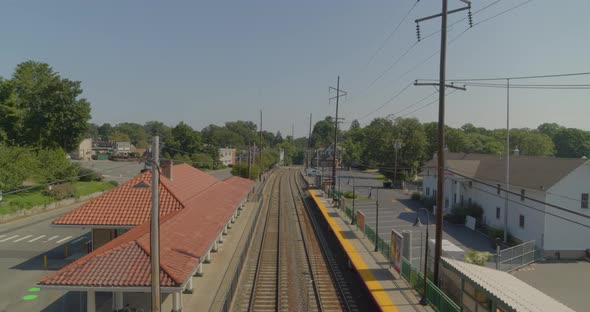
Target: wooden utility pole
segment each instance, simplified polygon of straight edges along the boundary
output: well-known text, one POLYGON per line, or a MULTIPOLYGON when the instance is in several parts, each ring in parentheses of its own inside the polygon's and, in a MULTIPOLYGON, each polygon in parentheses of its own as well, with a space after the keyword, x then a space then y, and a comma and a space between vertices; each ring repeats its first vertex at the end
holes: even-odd
MULTIPOLYGON (((442 13, 422 18, 416 20, 418 31, 420 22, 434 18, 441 17, 441 37, 440 60, 439 82, 434 84, 420 83, 416 82, 415 85, 437 85, 439 93, 438 135, 437 162, 437 182, 436 205, 436 219, 434 267, 433 278, 434 284, 438 286, 440 260, 442 252, 442 235, 443 217, 444 195, 444 187, 445 175, 444 171, 445 161, 444 148, 445 144, 444 139, 445 109, 445 93, 446 87, 465 90, 465 88, 456 87, 452 85, 446 85, 445 77, 446 71, 446 57, 447 35, 447 17, 449 13, 459 12, 465 10, 470 10, 471 4, 469 0, 459 0, 467 4, 467 6, 448 12, 448 0, 442 0, 442 13)), ((427 242, 425 248, 429 248, 427 242)))
POLYGON ((263 147, 262 143, 263 138, 262 121, 262 110, 260 110, 260 139, 259 146, 260 144, 259 150, 260 148, 259 159, 259 167, 260 165, 259 175, 261 175, 263 170, 263 152, 262 154, 263 147))
POLYGON ((312 121, 312 113, 310 113, 309 129, 308 136, 308 149, 307 156, 308 160, 307 163, 307 167, 311 167, 311 139, 312 121))

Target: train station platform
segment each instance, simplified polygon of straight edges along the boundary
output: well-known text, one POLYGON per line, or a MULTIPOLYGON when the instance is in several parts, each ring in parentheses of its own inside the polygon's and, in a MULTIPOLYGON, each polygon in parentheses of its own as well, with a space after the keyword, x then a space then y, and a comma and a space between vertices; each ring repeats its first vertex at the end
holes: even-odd
POLYGON ((310 194, 344 250, 347 254, 353 267, 358 273, 375 301, 382 311, 435 311, 429 306, 423 306, 419 304, 420 296, 390 265, 389 261, 379 252, 374 252, 374 245, 365 238, 363 233, 349 223, 340 209, 333 208, 329 199, 323 197, 323 192, 318 190, 309 190, 310 194))

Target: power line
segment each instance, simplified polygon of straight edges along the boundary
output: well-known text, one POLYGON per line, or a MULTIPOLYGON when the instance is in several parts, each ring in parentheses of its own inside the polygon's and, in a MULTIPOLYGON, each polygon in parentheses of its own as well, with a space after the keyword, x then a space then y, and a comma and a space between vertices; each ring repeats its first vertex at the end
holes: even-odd
MULTIPOLYGON (((462 79, 448 79, 448 81, 459 82, 487 81, 511 80, 531 79, 554 78, 566 77, 579 76, 590 75, 590 72, 576 72, 574 73, 565 73, 555 74, 535 75, 525 76, 503 77, 482 78, 462 79)), ((435 81, 437 80, 431 79, 419 79, 426 81, 435 81)))
POLYGON ((420 0, 416 0, 416 1, 412 7, 410 8, 406 14, 393 30, 386 38, 378 48, 372 55, 369 60, 365 66, 365 70, 368 67, 377 55, 384 47, 386 43, 390 40, 397 31, 401 25, 408 17, 417 5, 418 4, 420 0))
MULTIPOLYGON (((521 206, 529 208, 545 214, 550 215, 563 220, 574 223, 581 226, 588 228, 590 228, 590 225, 587 225, 582 223, 553 213, 545 211, 535 207, 527 205, 521 202, 518 202, 512 199, 506 199, 509 201, 513 203, 515 203, 521 206)), ((505 199, 495 193, 481 189, 476 186, 471 186, 475 189, 488 194, 491 195, 505 199)))
POLYGON ((376 109, 366 114, 359 118, 357 119, 360 120, 361 120, 371 115, 385 107, 385 106, 389 104, 398 97, 411 86, 413 85, 413 82, 409 84, 400 91, 393 96, 376 109))
POLYGON ((509 12, 520 7, 533 1, 534 0, 528 0, 526 1, 508 9, 490 17, 479 22, 473 26, 478 25, 490 20, 504 14, 509 12))
MULTIPOLYGON (((401 118, 405 117, 423 109, 439 101, 439 99, 436 99, 432 101, 412 111, 401 116, 399 117, 401 118)), ((457 89, 454 89, 452 90, 446 94, 445 93, 445 97, 448 96, 457 91, 457 89)))
POLYGON ((437 94, 439 92, 435 91, 434 92, 425 97, 424 97, 410 105, 407 106, 400 110, 396 112, 391 114, 391 115, 395 116, 408 109, 423 102, 425 100, 437 94))
MULTIPOLYGON (((471 180, 484 185, 497 189, 506 193, 521 197, 522 198, 551 207, 586 219, 590 219, 590 215, 586 215, 582 213, 565 208, 540 200, 527 196, 505 189, 501 187, 499 189, 497 185, 493 185, 478 179, 470 177, 449 169, 443 169, 446 171, 467 179, 471 180)), ((499 196, 498 193, 494 195, 499 196)))

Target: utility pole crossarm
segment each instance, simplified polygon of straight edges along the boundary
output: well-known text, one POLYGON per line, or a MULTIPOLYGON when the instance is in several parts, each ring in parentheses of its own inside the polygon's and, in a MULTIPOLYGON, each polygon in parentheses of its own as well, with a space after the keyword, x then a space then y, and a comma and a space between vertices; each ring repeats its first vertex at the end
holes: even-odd
MULTIPOLYGON (((417 81, 413 84, 416 86, 430 86, 439 87, 440 85, 440 83, 436 82, 429 83, 417 82, 417 81)), ((452 83, 450 84, 445 84, 445 87, 459 90, 466 91, 466 87, 465 85, 461 87, 462 86, 457 86, 452 83)))
MULTIPOLYGON (((471 7, 470 1, 458 0, 467 3, 468 3, 468 5, 464 7, 448 11, 448 15, 449 14, 460 12, 465 10, 469 10, 471 7)), ((433 15, 418 19, 415 20, 415 23, 419 23, 423 21, 429 20, 435 18, 440 17, 444 14, 440 13, 438 14, 433 15)))

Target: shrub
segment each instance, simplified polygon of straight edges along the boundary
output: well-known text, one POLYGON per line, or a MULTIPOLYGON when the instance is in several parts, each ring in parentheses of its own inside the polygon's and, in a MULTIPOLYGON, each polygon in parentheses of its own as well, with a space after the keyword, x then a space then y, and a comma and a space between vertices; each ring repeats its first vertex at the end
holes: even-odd
POLYGON ((422 198, 422 202, 427 210, 432 213, 433 207, 435 204, 435 200, 433 197, 423 196, 422 198))
POLYGON ((43 191, 43 195, 49 196, 57 200, 60 200, 70 198, 75 196, 76 194, 76 190, 75 186, 70 183, 65 183, 61 184, 51 185, 51 189, 47 189, 43 191))
POLYGON ((101 181, 102 179, 102 175, 92 169, 88 168, 81 167, 79 171, 79 180, 82 181, 88 182, 93 181, 101 181))
POLYGON ((344 191, 343 194, 344 197, 348 199, 354 199, 352 198, 357 199, 358 197, 358 195, 353 193, 352 191, 344 191))
POLYGON ((120 184, 116 181, 111 180, 107 182, 109 183, 115 187, 116 187, 120 184))
POLYGON ((420 200, 421 198, 421 194, 418 192, 413 192, 411 195, 411 199, 414 200, 420 200))
POLYGON ((483 213, 483 208, 477 203, 473 202, 470 204, 464 204, 454 205, 453 209, 452 209, 450 214, 445 217, 449 222, 457 224, 464 224, 465 222, 466 216, 470 216, 475 218, 478 224, 480 224, 483 213))
POLYGON ((486 262, 493 256, 488 252, 474 251, 470 251, 464 255, 464 259, 466 263, 474 264, 482 266, 485 266, 486 262))

